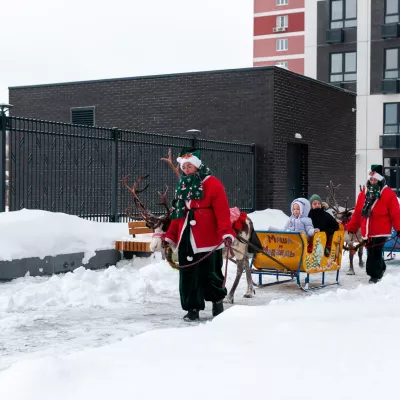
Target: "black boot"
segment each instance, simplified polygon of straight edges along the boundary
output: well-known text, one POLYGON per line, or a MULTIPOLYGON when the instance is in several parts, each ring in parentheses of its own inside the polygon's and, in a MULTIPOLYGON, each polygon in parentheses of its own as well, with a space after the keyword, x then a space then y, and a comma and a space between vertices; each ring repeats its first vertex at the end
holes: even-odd
POLYGON ((220 314, 224 311, 223 300, 221 300, 217 302, 213 302, 212 313, 212 314, 214 317, 220 314))
POLYGON ((369 280, 370 285, 371 284, 375 284, 381 280, 377 278, 372 278, 372 276, 369 280))
POLYGON ((199 311, 197 310, 189 310, 188 312, 183 318, 185 321, 192 322, 199 320, 199 311))

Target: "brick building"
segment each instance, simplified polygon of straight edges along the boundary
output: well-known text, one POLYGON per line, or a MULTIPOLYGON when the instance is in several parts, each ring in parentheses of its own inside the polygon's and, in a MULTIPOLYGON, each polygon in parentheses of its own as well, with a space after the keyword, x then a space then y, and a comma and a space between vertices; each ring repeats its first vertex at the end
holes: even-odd
POLYGON ((277 67, 260 67, 255 68, 103 80, 17 87, 9 87, 9 102, 13 104, 12 115, 66 122, 75 122, 142 131, 179 135, 191 128, 200 129, 203 138, 239 142, 253 142, 257 145, 256 168, 256 209, 277 208, 288 211, 288 206, 294 197, 311 195, 316 192, 326 196, 325 186, 331 181, 342 184, 340 195, 349 197, 349 204, 354 203, 356 133, 355 94, 277 67))

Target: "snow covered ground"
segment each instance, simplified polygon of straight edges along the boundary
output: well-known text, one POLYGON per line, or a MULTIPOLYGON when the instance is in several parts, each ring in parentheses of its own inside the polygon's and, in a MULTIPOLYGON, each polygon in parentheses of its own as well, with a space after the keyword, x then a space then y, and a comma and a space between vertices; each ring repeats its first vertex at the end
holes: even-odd
MULTIPOLYGON (((260 391, 271 399, 347 399, 398 398, 396 383, 400 328, 400 262, 389 261, 386 276, 378 285, 368 285, 365 270, 356 266, 356 276, 346 276, 347 260, 342 268, 340 289, 333 285, 314 294, 301 292, 294 282, 257 290, 254 299, 244 299, 245 283, 243 279, 236 293, 236 304, 212 321, 210 306, 204 311, 200 322, 189 326, 182 319, 183 314, 179 303, 177 274, 157 255, 151 258, 123 261, 107 270, 93 271, 80 268, 71 273, 49 277, 26 277, 0 284, 0 399, 14 400, 81 399, 94 398, 99 399, 169 399, 217 397, 243 399, 260 391)), ((276 209, 252 214, 256 229, 279 228, 288 218, 276 209)), ((87 244, 80 229, 71 240, 90 253, 97 244, 87 244)), ((230 263, 227 284, 229 289, 235 274, 235 265, 230 263)), ((40 235, 32 235, 30 250, 41 245, 40 235)), ((100 245, 113 247, 109 237, 100 245)), ((115 236, 127 235, 116 228, 115 236)), ((61 250, 53 246, 55 253, 61 250)))

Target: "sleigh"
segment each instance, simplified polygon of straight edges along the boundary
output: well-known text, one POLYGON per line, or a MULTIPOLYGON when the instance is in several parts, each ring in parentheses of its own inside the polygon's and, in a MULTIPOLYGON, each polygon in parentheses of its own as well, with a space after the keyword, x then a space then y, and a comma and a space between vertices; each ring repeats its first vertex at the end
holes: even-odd
POLYGON ((330 250, 329 257, 325 256, 326 234, 321 232, 315 234, 312 240, 312 247, 311 250, 306 235, 298 232, 268 231, 257 231, 256 234, 261 243, 263 251, 254 255, 250 265, 251 273, 258 276, 258 287, 263 287, 296 280, 298 287, 305 291, 320 289, 327 286, 339 284, 339 273, 341 266, 343 245, 344 243, 344 231, 343 226, 339 224, 340 229, 334 233, 330 250), (310 286, 310 275, 321 274, 321 285, 310 286), (325 273, 336 271, 336 277, 334 283, 325 283, 325 273), (263 284, 263 275, 272 275, 276 277, 276 282, 263 284), (301 282, 301 274, 305 275, 304 285, 301 282), (285 278, 283 281, 279 278, 285 278))

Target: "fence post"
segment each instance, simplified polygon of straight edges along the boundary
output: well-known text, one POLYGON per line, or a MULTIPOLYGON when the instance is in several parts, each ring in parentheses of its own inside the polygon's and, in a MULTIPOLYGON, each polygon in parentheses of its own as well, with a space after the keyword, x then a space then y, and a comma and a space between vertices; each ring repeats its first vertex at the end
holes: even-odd
POLYGON ((112 162, 111 166, 112 170, 111 183, 112 188, 111 201, 111 209, 110 222, 119 222, 118 207, 118 141, 120 137, 120 133, 116 127, 113 127, 111 132, 112 140, 112 162))
POLYGON ((191 130, 187 130, 186 133, 191 135, 192 137, 192 146, 193 148, 197 148, 198 144, 198 136, 201 132, 200 130, 194 129, 189 129, 191 130))
POLYGON ((6 208, 6 130, 7 120, 6 111, 12 108, 13 106, 9 104, 0 104, 0 212, 5 212, 6 208))
POLYGON ((253 158, 253 162, 252 169, 253 167, 252 180, 252 211, 254 212, 256 209, 256 165, 257 161, 256 156, 257 151, 256 144, 253 144, 252 147, 253 158))

